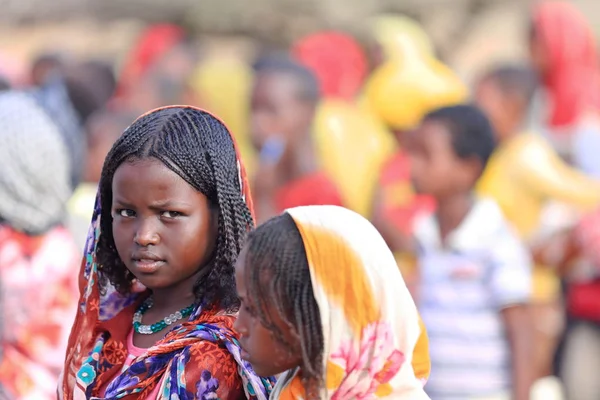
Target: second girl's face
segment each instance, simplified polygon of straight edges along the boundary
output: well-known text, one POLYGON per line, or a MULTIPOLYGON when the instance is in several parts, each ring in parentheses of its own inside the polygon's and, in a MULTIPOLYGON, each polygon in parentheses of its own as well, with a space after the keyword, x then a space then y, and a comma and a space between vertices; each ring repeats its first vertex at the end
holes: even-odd
POLYGON ((300 341, 298 336, 290 325, 283 320, 272 303, 265 305, 264 312, 268 314, 274 326, 282 333, 286 345, 276 338, 271 329, 263 325, 257 309, 257 294, 249 293, 247 289, 247 275, 252 267, 246 263, 246 256, 247 248, 244 248, 240 254, 236 266, 236 285, 241 304, 239 314, 235 324, 235 329, 239 333, 242 350, 242 357, 250 363, 257 374, 263 377, 275 376, 284 372, 300 366, 302 362, 300 341))
POLYGON ((176 287, 186 290, 194 284, 195 276, 208 261, 213 253, 217 231, 217 222, 210 207, 208 199, 157 159, 145 159, 122 163, 114 174, 112 185, 113 198, 112 202, 113 234, 114 240, 119 256, 125 265, 140 282, 150 289, 164 289, 176 287))

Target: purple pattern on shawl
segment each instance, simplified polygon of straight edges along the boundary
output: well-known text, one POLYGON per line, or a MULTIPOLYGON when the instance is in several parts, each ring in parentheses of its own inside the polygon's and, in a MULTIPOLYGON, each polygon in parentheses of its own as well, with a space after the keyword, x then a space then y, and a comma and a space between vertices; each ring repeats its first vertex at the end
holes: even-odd
POLYGON ((206 370, 202 373, 201 378, 197 383, 196 388, 197 386, 196 398, 200 400, 214 400, 218 399, 217 390, 219 386, 219 382, 216 378, 212 377, 211 372, 206 370))

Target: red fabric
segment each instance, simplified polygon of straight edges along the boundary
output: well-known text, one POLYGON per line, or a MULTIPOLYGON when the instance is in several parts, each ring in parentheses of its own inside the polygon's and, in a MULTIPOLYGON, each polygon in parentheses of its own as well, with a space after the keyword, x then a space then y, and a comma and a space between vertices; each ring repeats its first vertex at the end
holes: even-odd
POLYGON ((592 30, 585 18, 572 4, 558 1, 547 1, 539 4, 534 11, 534 26, 536 35, 540 40, 548 58, 549 68, 543 79, 550 96, 552 107, 549 121, 549 125, 553 127, 564 127, 578 122, 579 117, 588 110, 600 110, 600 72, 598 63, 596 45, 592 30))
POLYGON ((571 316, 580 319, 590 321, 600 322, 600 280, 595 280, 595 281, 584 283, 570 284, 567 294, 567 309, 570 315, 571 316))
MULTIPOLYGON (((94 391, 106 385, 121 369, 127 355, 126 346, 127 335, 130 331, 134 311, 144 298, 139 298, 137 302, 124 308, 114 317, 103 323, 100 319, 100 291, 95 264, 95 251, 100 230, 99 225, 100 210, 98 208, 94 214, 90 231, 92 236, 87 239, 95 242, 87 249, 82 261, 79 274, 80 305, 85 304, 85 312, 79 306, 70 336, 63 370, 64 374, 60 391, 64 400, 73 400, 79 385, 76 374, 92 350, 101 332, 110 332, 106 344, 102 347, 103 360, 100 366, 94 391), (90 277, 85 276, 86 267, 90 267, 90 277)), ((231 355, 226 349, 211 342, 185 338, 188 332, 203 324, 229 332, 233 332, 233 317, 219 315, 213 310, 204 310, 196 320, 183 324, 184 329, 170 332, 166 337, 157 343, 148 354, 154 357, 174 352, 183 347, 193 345, 192 355, 195 362, 190 365, 190 373, 186 373, 186 382, 191 386, 200 380, 200 374, 205 363, 218 367, 214 372, 224 381, 219 391, 223 398, 237 398, 239 392, 237 371, 231 355), (223 394, 230 389, 231 396, 223 394)), ((232 140, 236 151, 240 184, 242 195, 254 219, 254 210, 246 172, 234 136, 232 140)), ((147 394, 152 391, 160 379, 164 370, 139 384, 146 387, 136 398, 146 398, 147 394)), ((162 109, 175 108, 190 108, 208 112, 192 106, 173 105, 152 110, 137 119, 162 109)), ((118 304, 110 307, 120 308, 118 304)))
POLYGON ((305 37, 295 44, 292 49, 293 56, 301 63, 312 70, 315 74, 320 84, 322 95, 331 98, 354 99, 358 94, 368 73, 367 59, 360 45, 350 36, 335 32, 322 32, 305 37))
MULTIPOLYGON (((592 280, 594 281, 570 284, 567 293, 567 308, 570 315, 577 318, 594 321, 600 321, 600 279, 592 280)), ((597 268, 598 272, 600 276, 600 209, 585 216, 579 223, 574 232, 574 236, 578 246, 582 251, 582 255, 597 268)))
POLYGON ((180 42, 185 36, 184 30, 180 26, 169 24, 156 24, 147 29, 141 36, 130 53, 121 74, 117 95, 120 97, 126 94, 130 89, 150 68, 157 60, 180 42))
POLYGON ((411 182, 409 160, 405 153, 400 151, 384 165, 380 178, 380 186, 382 191, 383 213, 398 229, 404 233, 411 233, 414 220, 416 216, 422 213, 429 213, 434 211, 435 207, 435 202, 431 197, 414 193, 411 182))
POLYGON ((343 206, 341 196, 337 187, 331 179, 323 172, 318 172, 291 182, 277 191, 275 200, 279 213, 289 208, 313 205, 334 205, 343 206))

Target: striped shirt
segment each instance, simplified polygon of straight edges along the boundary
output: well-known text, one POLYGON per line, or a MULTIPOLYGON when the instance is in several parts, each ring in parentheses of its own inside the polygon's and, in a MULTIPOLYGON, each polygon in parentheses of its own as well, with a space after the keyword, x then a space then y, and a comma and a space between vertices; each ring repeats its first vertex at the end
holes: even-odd
POLYGON ((528 253, 504 218, 497 204, 490 200, 478 200, 460 226, 447 237, 445 247, 441 242, 438 224, 434 216, 426 216, 416 222, 415 236, 420 247, 419 254, 421 281, 419 308, 429 334, 432 371, 426 389, 433 400, 461 400, 495 395, 511 390, 511 365, 510 350, 500 312, 504 308, 529 301, 531 289, 531 265, 528 253))

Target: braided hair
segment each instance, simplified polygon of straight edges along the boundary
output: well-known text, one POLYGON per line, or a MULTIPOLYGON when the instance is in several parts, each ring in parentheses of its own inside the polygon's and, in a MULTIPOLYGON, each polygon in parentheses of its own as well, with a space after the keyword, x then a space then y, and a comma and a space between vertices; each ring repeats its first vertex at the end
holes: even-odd
POLYGON ((272 316, 267 310, 274 306, 281 319, 286 322, 299 339, 302 355, 302 376, 306 390, 316 396, 322 384, 324 340, 318 305, 314 296, 306 252, 301 235, 292 217, 288 213, 270 219, 248 235, 245 265, 252 266, 246 275, 248 296, 255 304, 254 311, 264 327, 272 332, 275 339, 292 351, 292 344, 285 340, 283 333, 275 324, 272 316))
POLYGON ((119 257, 113 237, 111 209, 113 176, 120 165, 127 161, 154 158, 159 160, 207 198, 218 219, 218 235, 209 273, 195 284, 194 291, 197 303, 207 307, 218 307, 227 311, 238 311, 239 301, 235 290, 234 265, 248 231, 254 227, 252 215, 241 193, 241 184, 236 153, 232 137, 226 127, 217 119, 208 113, 191 107, 171 107, 157 110, 141 117, 132 124, 114 144, 104 163, 100 183, 101 217, 97 256, 101 290, 105 291, 107 280, 121 293, 129 293, 134 277, 119 257))

